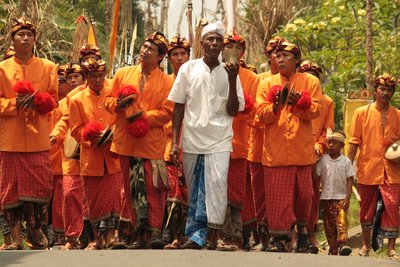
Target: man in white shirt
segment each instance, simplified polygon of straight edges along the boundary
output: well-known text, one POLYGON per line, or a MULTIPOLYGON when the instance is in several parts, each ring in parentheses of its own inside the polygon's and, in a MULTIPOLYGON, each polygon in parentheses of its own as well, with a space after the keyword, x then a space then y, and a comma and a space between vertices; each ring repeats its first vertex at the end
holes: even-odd
POLYGON ((237 112, 244 109, 244 98, 238 74, 238 63, 224 65, 220 63, 218 58, 223 48, 224 29, 221 22, 210 24, 203 28, 201 45, 204 49, 204 58, 192 60, 182 65, 176 79, 168 99, 175 102, 173 114, 173 130, 171 156, 174 162, 178 163, 179 157, 178 137, 182 126, 181 143, 183 154, 183 164, 185 177, 189 192, 189 213, 185 232, 190 239, 181 247, 187 249, 200 249, 206 245, 207 234, 212 248, 216 248, 217 232, 223 226, 227 204, 227 176, 233 135, 232 124, 232 117, 236 116, 237 112))

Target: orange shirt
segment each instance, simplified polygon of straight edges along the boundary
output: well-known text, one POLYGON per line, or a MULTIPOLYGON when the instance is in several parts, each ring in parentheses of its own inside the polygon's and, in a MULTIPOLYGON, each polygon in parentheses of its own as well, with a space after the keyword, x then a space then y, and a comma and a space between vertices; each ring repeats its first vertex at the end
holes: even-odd
POLYGON ((386 113, 386 121, 384 133, 381 126, 382 122, 381 112, 377 109, 375 103, 358 108, 355 112, 353 116, 350 134, 349 143, 359 145, 359 154, 357 161, 357 179, 359 184, 373 185, 384 184, 384 171, 386 173, 390 184, 400 184, 400 163, 388 160, 384 156, 387 148, 394 142, 400 139, 400 111, 390 106, 386 113))
MULTIPOLYGON (((62 168, 62 161, 63 149, 62 145, 58 141, 51 146, 49 153, 50 161, 53 175, 63 175, 62 168)), ((62 109, 66 109, 66 98, 62 98, 64 99, 60 100, 58 104, 59 104, 58 108, 54 109, 52 112, 48 113, 49 121, 49 133, 51 133, 58 121, 61 119, 62 115, 62 109)))
POLYGON ((326 149, 326 133, 328 128, 334 129, 334 102, 330 97, 326 95, 322 95, 321 114, 320 116, 312 121, 313 133, 314 138, 315 146, 319 148, 322 153, 325 153, 326 149))
POLYGON ((87 86, 85 89, 72 97, 69 107, 69 118, 71 134, 81 145, 80 152, 80 167, 82 176, 103 176, 106 170, 105 165, 108 173, 112 174, 120 171, 120 166, 118 157, 110 151, 111 143, 108 142, 98 147, 97 145, 90 142, 81 140, 82 131, 87 123, 95 121, 100 122, 104 127, 115 125, 115 116, 111 114, 105 109, 104 102, 106 96, 110 94, 110 89, 106 87, 103 88, 98 95, 87 86))
MULTIPOLYGON (((254 121, 251 126, 250 124, 248 131, 249 131, 249 140, 248 142, 249 146, 248 151, 248 155, 247 159, 250 161, 258 163, 262 162, 263 148, 264 130, 264 126, 259 124, 255 120, 259 118, 255 116, 254 121)), ((269 71, 265 72, 258 75, 258 86, 256 94, 257 94, 255 100, 257 99, 257 95, 261 93, 261 86, 260 88, 261 81, 271 76, 273 74, 269 71)))
MULTIPOLYGON (((255 112, 248 113, 250 114, 243 115, 239 113, 233 120, 232 126, 234 135, 232 142, 233 152, 232 150, 231 157, 233 159, 246 159, 248 154, 248 143, 249 133, 247 128, 248 124, 248 121, 250 121, 254 118, 255 112)), ((258 85, 258 76, 252 71, 248 69, 240 67, 239 70, 239 76, 241 84, 243 89, 243 93, 245 93, 252 97, 255 102, 256 97, 256 93, 258 85)))
MULTIPOLYGON (((148 76, 143 90, 135 104, 122 111, 117 113, 117 120, 111 150, 116 153, 121 155, 137 157, 148 159, 163 159, 167 140, 167 137, 164 131, 163 126, 171 120, 174 103, 167 99, 173 83, 172 79, 158 68, 155 68, 148 76), (144 110, 150 125, 150 131, 145 137, 138 139, 131 136, 127 130, 128 122, 126 117, 133 114, 139 109, 144 110)), ((110 94, 105 103, 107 109, 114 114, 116 103, 114 95, 121 86, 128 85, 133 85, 139 90, 139 84, 142 74, 141 64, 136 66, 120 68, 116 73, 113 80, 112 94, 110 94)))
POLYGON ((48 114, 40 114, 29 108, 17 110, 16 103, 16 94, 12 87, 19 81, 26 80, 31 81, 35 90, 40 88, 40 92, 47 92, 58 102, 57 94, 58 92, 57 68, 55 64, 45 59, 38 58, 34 56, 24 65, 18 58, 14 57, 8 59, 4 61, 0 62, 0 151, 19 152, 35 152, 46 151, 50 149, 49 133, 48 128, 48 114))
POLYGON ((268 166, 278 166, 307 165, 315 163, 314 141, 312 132, 312 124, 311 120, 316 119, 320 115, 322 91, 319 80, 315 77, 309 74, 295 72, 288 81, 284 76, 277 74, 263 80, 260 84, 261 90, 259 95, 257 95, 257 101, 258 105, 256 115, 259 121, 264 124, 264 139, 262 164, 268 166), (311 99, 311 105, 308 109, 304 110, 294 107, 287 106, 281 110, 280 116, 273 114, 273 104, 267 101, 268 90, 274 85, 283 85, 289 81, 289 88, 294 87, 297 92, 309 92, 311 99))

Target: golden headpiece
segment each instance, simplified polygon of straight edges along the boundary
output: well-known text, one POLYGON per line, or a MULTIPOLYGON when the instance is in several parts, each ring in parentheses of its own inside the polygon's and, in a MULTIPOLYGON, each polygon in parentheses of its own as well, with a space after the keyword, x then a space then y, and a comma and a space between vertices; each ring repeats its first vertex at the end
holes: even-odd
POLYGON ((13 18, 14 22, 11 29, 11 33, 12 37, 16 32, 22 29, 27 29, 31 31, 35 36, 36 34, 36 29, 35 27, 30 21, 23 17, 22 17, 18 19, 13 18))
POLYGON ((83 57, 88 56, 86 55, 91 55, 91 54, 99 56, 101 59, 101 56, 100 49, 96 46, 95 45, 86 43, 86 44, 83 45, 79 52, 79 60, 81 61, 83 57))
POLYGON ((396 86, 396 79, 394 77, 387 73, 385 73, 383 74, 378 76, 375 81, 375 87, 379 86, 380 85, 391 87, 394 89, 396 86))
POLYGON ((167 39, 163 33, 156 31, 148 36, 145 40, 145 41, 149 41, 154 43, 155 44, 163 51, 164 55, 167 54, 169 45, 169 43, 167 39))
POLYGON ((57 70, 57 74, 64 77, 65 79, 66 75, 66 72, 69 65, 67 64, 63 65, 59 65, 57 70))
POLYGON ((13 56, 15 53, 14 47, 11 45, 6 51, 3 57, 3 60, 5 60, 13 56))
POLYGON ((74 63, 70 63, 67 67, 65 75, 68 76, 70 74, 74 73, 78 73, 82 75, 83 77, 84 75, 84 71, 81 66, 81 65, 74 63))
POLYGON ((229 43, 235 43, 240 44, 243 48, 244 51, 246 48, 246 42, 242 35, 239 34, 234 31, 232 31, 225 35, 224 40, 224 45, 227 45, 229 43))
POLYGON ((276 48, 279 42, 283 40, 287 40, 285 38, 278 36, 274 36, 276 37, 271 38, 268 42, 265 48, 265 54, 269 54, 273 52, 276 48))
POLYGON ((174 36, 169 43, 168 53, 169 55, 171 51, 176 48, 181 48, 185 49, 189 54, 190 52, 190 45, 187 39, 183 37, 178 36, 174 36))
POLYGON ((302 62, 298 70, 300 72, 305 72, 310 71, 315 72, 318 76, 323 74, 323 72, 320 66, 314 61, 307 59, 302 62))
POLYGON ((96 60, 92 58, 90 58, 83 63, 83 68, 85 72, 97 72, 106 71, 106 64, 104 60, 100 59, 101 60, 96 60))

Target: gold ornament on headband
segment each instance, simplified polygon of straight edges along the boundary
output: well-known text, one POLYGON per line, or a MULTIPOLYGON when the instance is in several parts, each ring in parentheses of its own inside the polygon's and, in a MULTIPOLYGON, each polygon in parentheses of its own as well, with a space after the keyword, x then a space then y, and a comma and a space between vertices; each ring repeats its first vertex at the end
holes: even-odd
POLYGON ((293 53, 296 57, 300 58, 301 54, 301 52, 298 46, 295 44, 289 41, 283 39, 279 41, 276 48, 276 52, 285 51, 293 53))
POLYGON ((101 60, 96 61, 95 59, 91 58, 87 60, 83 63, 83 65, 85 72, 99 72, 106 71, 106 65, 105 61, 100 59, 101 60))
POLYGON ((164 53, 165 54, 167 54, 168 50, 169 44, 168 40, 166 38, 163 33, 156 31, 148 36, 145 40, 146 41, 150 41, 157 45, 164 53))
POLYGON ((78 64, 72 63, 68 65, 66 66, 68 66, 66 70, 66 75, 68 76, 69 74, 76 73, 81 73, 79 74, 83 75, 84 71, 80 65, 78 64))
POLYGON ((345 136, 342 134, 338 132, 332 132, 334 131, 330 128, 328 128, 327 131, 326 139, 329 140, 336 140, 343 143, 345 142, 345 136))
POLYGON ((61 76, 64 76, 65 78, 67 70, 69 66, 70 65, 66 64, 64 65, 59 65, 57 70, 57 74, 61 76))
POLYGON ((224 45, 226 45, 230 43, 235 43, 240 44, 243 48, 244 51, 246 47, 246 42, 242 35, 239 34, 234 31, 232 31, 225 35, 224 40, 224 45))
POLYGON ((182 48, 188 51, 189 54, 190 52, 190 45, 188 41, 183 37, 178 36, 174 36, 169 43, 168 53, 170 53, 173 49, 178 48, 182 48))
POLYGON ((375 86, 377 86, 381 85, 390 87, 395 88, 396 86, 396 79, 389 74, 388 73, 384 73, 384 74, 378 76, 375 81, 375 86))
POLYGON ((30 21, 23 17, 22 17, 18 19, 13 18, 14 22, 15 22, 12 26, 11 31, 11 35, 13 35, 18 31, 22 29, 26 29, 31 31, 35 36, 36 34, 36 29, 35 27, 30 21))
POLYGON ((101 59, 101 55, 100 50, 97 46, 91 44, 87 44, 87 43, 83 45, 79 52, 79 60, 80 60, 84 57, 91 54, 99 56, 101 59))
POLYGON ((303 72, 312 71, 316 72, 318 75, 323 74, 321 67, 315 62, 311 60, 307 59, 306 58, 301 64, 298 70, 299 72, 303 72))
POLYGON ((15 54, 15 50, 12 44, 6 51, 3 57, 3 60, 5 60, 11 57, 15 54))
POLYGON ((281 40, 286 40, 285 38, 278 36, 271 38, 268 42, 266 47, 265 48, 265 53, 268 54, 272 53, 276 48, 279 42, 283 41, 281 40))

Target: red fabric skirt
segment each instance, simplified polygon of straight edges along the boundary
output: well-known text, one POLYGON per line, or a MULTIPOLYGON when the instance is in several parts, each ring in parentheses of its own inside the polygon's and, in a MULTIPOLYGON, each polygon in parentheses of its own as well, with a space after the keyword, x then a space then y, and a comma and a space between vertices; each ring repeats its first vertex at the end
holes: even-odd
POLYGON ((289 234, 292 225, 296 223, 300 225, 306 226, 308 222, 310 213, 313 193, 312 182, 312 165, 305 166, 264 167, 265 186, 266 198, 266 212, 269 229, 272 234, 289 234))
POLYGON ((250 168, 248 164, 247 168, 246 177, 246 188, 244 202, 243 210, 241 211, 241 215, 243 227, 251 228, 255 228, 256 226, 256 221, 255 210, 254 208, 255 206, 253 202, 253 193, 251 185, 251 184, 250 168))
POLYGON ((249 162, 250 166, 251 184, 253 196, 253 200, 255 213, 256 217, 256 221, 258 225, 266 225, 265 202, 265 197, 264 174, 264 168, 262 164, 254 162, 249 162))
POLYGON ((228 178, 228 203, 234 207, 239 209, 243 209, 243 204, 245 196, 246 184, 246 175, 247 159, 230 159, 229 165, 228 178))
POLYGON ((48 150, 43 152, 0 152, 0 201, 3 209, 7 209, 16 207, 22 204, 22 201, 45 203, 49 202, 53 193, 53 176, 52 176, 48 150))
MULTIPOLYGON (((400 202, 400 184, 389 184, 387 179, 385 176, 384 184, 379 186, 382 197, 384 204, 384 209, 381 216, 381 229, 388 231, 398 231, 400 226, 400 216, 399 212, 400 202)), ((361 225, 372 225, 376 210, 377 202, 377 191, 378 185, 370 185, 358 184, 358 190, 361 200, 360 217, 360 221, 361 225)))
POLYGON ((318 180, 313 180, 313 191, 314 193, 312 199, 311 209, 310 213, 309 222, 307 225, 307 232, 310 233, 315 233, 317 229, 316 230, 316 226, 318 223, 319 215, 320 199, 320 195, 319 191, 320 187, 320 179, 316 179, 318 180))
POLYGON ((168 196, 167 200, 171 202, 178 202, 187 206, 188 204, 188 196, 187 187, 183 178, 180 182, 179 175, 180 173, 178 168, 174 165, 167 165, 169 184, 168 196))
POLYGON ((132 203, 130 184, 130 157, 128 156, 124 156, 120 155, 119 160, 120 158, 120 163, 123 177, 122 178, 123 187, 121 193, 122 198, 121 207, 121 213, 120 220, 128 222, 134 227, 136 226, 136 218, 132 203))
POLYGON ((153 182, 151 161, 144 159, 144 171, 145 175, 146 189, 148 204, 148 218, 149 226, 154 229, 161 230, 163 224, 164 214, 166 204, 167 192, 166 188, 159 184, 159 188, 155 188, 153 182))
POLYGON ((84 191, 88 206, 88 217, 91 222, 95 223, 108 218, 115 217, 119 218, 121 209, 121 200, 122 176, 121 171, 113 174, 106 174, 103 176, 84 176, 83 180, 85 191, 84 191))
POLYGON ((64 195, 63 211, 64 231, 66 237, 77 238, 79 237, 83 229, 83 196, 84 198, 83 188, 82 177, 78 175, 67 175, 63 177, 63 197, 64 195))
POLYGON ((54 175, 54 190, 52 202, 52 222, 53 230, 57 233, 63 233, 64 231, 64 226, 62 213, 63 203, 63 176, 61 175, 54 175))

